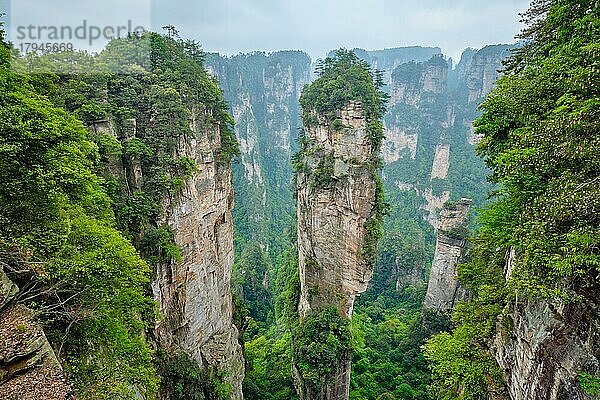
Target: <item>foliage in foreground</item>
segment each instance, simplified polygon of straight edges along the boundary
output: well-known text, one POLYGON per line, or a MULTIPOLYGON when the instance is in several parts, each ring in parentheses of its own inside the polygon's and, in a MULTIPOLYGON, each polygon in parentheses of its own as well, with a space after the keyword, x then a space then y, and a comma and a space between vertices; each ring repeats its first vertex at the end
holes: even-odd
MULTIPOLYGON (((476 123, 478 133, 486 135, 478 149, 492 171, 491 181, 499 185, 495 203, 486 210, 481 219, 482 226, 475 239, 473 261, 461 267, 458 277, 474 295, 473 300, 460 306, 453 317, 459 326, 451 333, 434 337, 426 346, 426 353, 437 381, 434 387, 444 399, 479 399, 487 392, 497 390, 497 373, 489 361, 488 339, 496 332, 496 323, 506 304, 517 299, 544 299, 554 302, 574 302, 584 297, 598 305, 600 266, 600 223, 597 211, 600 207, 600 139, 599 123, 600 109, 600 10, 597 1, 538 0, 524 17, 530 23, 521 36, 529 41, 508 60, 506 72, 482 106, 483 115, 476 123), (515 268, 508 282, 504 278, 504 259, 510 250, 517 254, 515 268)), ((502 323, 510 328, 510 320, 502 323)))
POLYGON ((115 219, 110 207, 111 201, 102 186, 102 181, 93 171, 93 163, 98 157, 97 147, 87 139, 87 132, 82 123, 35 92, 29 77, 11 72, 9 49, 0 32, 0 180, 0 240, 8 246, 21 248, 28 256, 28 262, 39 265, 38 282, 28 295, 28 305, 35 308, 47 325, 46 330, 51 341, 59 349, 58 356, 66 361, 66 370, 82 398, 107 399, 134 399, 136 389, 152 398, 156 392, 158 383, 152 361, 152 351, 146 342, 145 332, 154 319, 154 304, 146 294, 150 281, 150 269, 133 247, 115 228, 115 219))

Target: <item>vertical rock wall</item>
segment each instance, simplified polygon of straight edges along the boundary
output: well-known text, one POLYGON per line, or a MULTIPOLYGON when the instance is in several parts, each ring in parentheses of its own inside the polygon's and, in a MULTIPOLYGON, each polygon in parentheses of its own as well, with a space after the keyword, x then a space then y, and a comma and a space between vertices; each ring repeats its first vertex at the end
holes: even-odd
MULTIPOLYGON (((376 193, 376 186, 372 171, 367 165, 373 156, 367 133, 367 125, 360 102, 352 102, 336 114, 343 128, 334 128, 322 118, 315 115, 319 122, 305 130, 312 150, 306 151, 303 161, 309 170, 300 171, 297 176, 297 203, 299 264, 301 289, 299 307, 301 319, 332 307, 336 308, 341 317, 351 318, 355 297, 366 290, 373 271, 365 258, 363 249, 367 233, 365 225, 372 212, 376 193)), ((300 390, 302 397, 306 399, 348 399, 351 363, 351 354, 347 351, 321 393, 307 393, 300 390)))
POLYGON ((375 184, 370 169, 364 165, 372 156, 366 130, 366 121, 362 114, 361 103, 353 102, 339 112, 339 117, 347 128, 335 129, 323 122, 306 129, 307 137, 321 150, 316 154, 306 156, 306 163, 312 167, 308 173, 300 172, 297 177, 298 197, 298 239, 301 292, 299 309, 302 317, 312 311, 317 312, 329 307, 336 307, 341 316, 351 317, 355 296, 365 291, 373 271, 365 259, 362 252, 366 234, 365 224, 371 213, 375 196, 375 184), (325 177, 330 180, 321 188, 316 188, 310 181, 310 175, 316 173, 321 155, 326 159, 330 157, 332 175, 325 177))
POLYGON ((467 225, 467 216, 472 200, 462 199, 453 206, 445 205, 441 212, 434 259, 430 273, 424 307, 444 312, 449 311, 453 308, 457 301, 465 297, 466 293, 464 288, 460 285, 457 279, 457 265, 463 261, 466 249, 466 241, 460 232, 465 230, 467 225))
MULTIPOLYGON (((496 327, 497 333, 491 346, 493 355, 503 371, 509 395, 511 400, 594 400, 598 397, 585 392, 577 379, 580 371, 596 372, 600 371, 600 322, 598 304, 598 293, 592 286, 583 294, 580 302, 563 304, 553 304, 549 302, 533 300, 521 301, 505 310, 496 327)), ((505 273, 507 281, 515 266, 517 257, 512 249, 507 255, 505 265, 505 273)))
POLYGON ((181 262, 158 265, 156 279, 153 283, 153 291, 163 317, 156 326, 156 334, 161 345, 166 348, 186 352, 202 366, 215 368, 220 371, 225 371, 233 390, 233 398, 242 399, 241 385, 244 375, 244 364, 241 347, 238 341, 238 332, 232 321, 233 305, 230 284, 232 268, 234 259, 232 210, 234 201, 230 165, 220 165, 217 155, 220 144, 219 128, 207 129, 201 113, 194 113, 191 129, 195 134, 195 138, 179 140, 176 157, 188 157, 195 160, 199 170, 185 182, 184 188, 175 196, 166 200, 166 210, 165 221, 174 233, 174 241, 181 250, 181 262))

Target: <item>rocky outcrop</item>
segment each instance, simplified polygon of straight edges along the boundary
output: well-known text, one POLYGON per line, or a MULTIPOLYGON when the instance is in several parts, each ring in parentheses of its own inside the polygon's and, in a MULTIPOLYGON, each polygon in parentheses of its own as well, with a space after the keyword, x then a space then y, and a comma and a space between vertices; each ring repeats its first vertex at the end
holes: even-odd
MULTIPOLYGON (((511 400, 592 400, 598 398, 582 390, 577 376, 581 372, 598 375, 600 371, 600 316, 597 301, 592 300, 598 295, 592 291, 582 296, 582 301, 576 303, 554 304, 544 301, 525 300, 520 301, 506 309, 498 323, 492 347, 492 353, 503 371, 509 395, 511 400)), ((505 272, 508 280, 514 267, 516 257, 512 249, 506 257, 505 272)))
POLYGON ((448 174, 449 166, 450 154, 450 150, 449 145, 438 145, 435 150, 434 158, 431 173, 431 179, 446 179, 448 174))
POLYGON ((411 159, 415 159, 417 150, 418 134, 408 134, 398 127, 391 127, 386 130, 386 138, 382 150, 382 156, 385 163, 389 164, 399 160, 405 155, 409 155, 411 159))
POLYGON ((465 60, 469 66, 464 74, 464 78, 468 91, 468 102, 471 103, 481 101, 493 88, 496 81, 499 77, 502 66, 502 61, 510 56, 510 49, 514 47, 510 45, 491 45, 485 47, 474 54, 466 53, 465 60))
MULTIPOLYGON (((244 363, 241 346, 238 341, 238 332, 233 323, 233 307, 231 287, 231 276, 234 260, 232 211, 234 203, 231 168, 219 162, 218 156, 221 139, 219 125, 209 123, 202 110, 195 109, 192 113, 190 125, 193 137, 181 136, 171 155, 173 159, 185 157, 194 161, 198 169, 185 182, 182 190, 165 198, 163 206, 164 212, 159 218, 157 225, 167 225, 173 233, 173 241, 180 250, 182 260, 156 264, 156 277, 152 285, 154 298, 159 305, 161 318, 156 324, 155 335, 159 346, 171 353, 185 352, 202 367, 222 372, 232 387, 232 398, 241 400, 244 363)), ((109 161, 107 167, 111 176, 116 177, 131 190, 140 190, 144 176, 139 158, 134 154, 125 154, 109 161)), ((125 144, 138 136, 136 119, 128 119, 118 127, 110 120, 95 121, 87 128, 94 134, 111 134, 125 144)))
POLYGON ((440 217, 435 253, 430 273, 424 307, 443 312, 450 311, 458 301, 466 297, 466 291, 457 280, 457 265, 463 261, 466 249, 467 216, 472 200, 462 199, 456 203, 444 205, 440 217))
MULTIPOLYGON (((317 123, 305 128, 309 146, 304 152, 302 161, 305 167, 297 173, 297 189, 298 249, 300 277, 300 289, 299 310, 301 320, 309 316, 334 307, 342 318, 351 318, 356 296, 366 290, 373 272, 371 263, 367 261, 364 249, 369 233, 366 226, 375 206, 376 186, 371 165, 374 155, 367 133, 367 124, 360 102, 354 101, 337 112, 337 119, 342 122, 336 128, 324 118, 314 113, 317 123)), ((304 399, 339 400, 349 399, 351 356, 349 349, 341 357, 320 393, 313 393, 305 386, 296 370, 296 380, 300 396, 304 399)))
POLYGON ((166 199, 164 221, 174 232, 174 241, 181 251, 181 261, 158 265, 156 278, 153 284, 154 296, 159 305, 163 319, 156 324, 156 337, 163 348, 186 352, 203 367, 210 367, 224 372, 233 388, 232 396, 236 399, 242 399, 241 383, 244 376, 244 364, 241 347, 238 341, 238 332, 232 321, 233 307, 230 283, 234 258, 232 209, 234 202, 230 167, 219 163, 218 152, 221 141, 218 125, 207 129, 200 112, 192 116, 193 138, 182 138, 175 151, 178 157, 187 157, 195 161, 198 169, 186 182, 182 191, 172 198, 166 199))
POLYGON ((440 94, 446 91, 448 80, 448 63, 440 54, 425 62, 419 63, 410 62, 399 66, 394 70, 391 76, 390 105, 394 105, 400 103, 418 107, 423 97, 424 93, 431 93, 440 94))
POLYGON ((72 388, 66 379, 61 366, 41 327, 37 322, 32 311, 15 300, 19 293, 19 289, 8 276, 0 262, 0 398, 4 400, 70 400, 74 399, 72 388))
POLYGON ((512 328, 508 330, 499 324, 493 347, 494 355, 504 374, 511 400, 592 400, 598 398, 583 391, 578 381, 578 375, 580 371, 596 372, 600 371, 600 325, 597 312, 587 304, 577 305, 573 304, 556 306, 548 303, 525 302, 518 305, 505 316, 512 322, 512 328))
POLYGON ((337 129, 322 121, 314 126, 305 128, 307 137, 320 151, 313 155, 305 155, 305 162, 311 171, 298 173, 297 181, 298 193, 298 242, 301 290, 299 310, 302 316, 331 307, 336 307, 341 315, 351 317, 355 296, 365 291, 372 274, 372 270, 362 252, 367 234, 365 225, 372 212, 375 196, 375 181, 367 164, 373 156, 366 130, 367 126, 360 102, 353 102, 337 113, 345 128, 337 129), (310 174, 319 173, 321 154, 329 162, 331 175, 323 177, 329 181, 321 187, 316 187, 310 180, 310 174))

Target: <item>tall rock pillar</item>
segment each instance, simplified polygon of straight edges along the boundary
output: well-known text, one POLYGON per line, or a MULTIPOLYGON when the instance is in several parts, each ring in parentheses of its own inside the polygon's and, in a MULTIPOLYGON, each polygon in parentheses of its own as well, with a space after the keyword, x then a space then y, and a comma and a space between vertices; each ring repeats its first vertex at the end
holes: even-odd
POLYGON ((376 244, 380 228, 382 201, 381 187, 377 175, 378 157, 382 127, 379 121, 379 114, 384 97, 377 90, 370 71, 351 53, 339 53, 321 73, 317 81, 305 89, 301 100, 305 132, 302 147, 295 159, 297 178, 298 253, 300 286, 298 310, 300 322, 294 342, 294 369, 297 389, 302 399, 348 399, 351 359, 348 326, 356 296, 365 291, 372 276, 376 244), (336 107, 330 104, 327 113, 322 111, 324 96, 328 95, 333 79, 349 92, 366 91, 382 102, 376 112, 362 97, 351 98, 336 107), (361 82, 344 81, 346 71, 353 69, 365 79, 361 82), (319 358, 324 354, 335 356, 335 362, 319 358), (309 354, 320 345, 317 356, 309 354))
POLYGON ((230 283, 234 258, 232 209, 235 202, 229 163, 220 162, 221 132, 219 127, 208 129, 197 122, 205 116, 193 115, 191 126, 194 136, 191 140, 182 137, 175 151, 179 157, 184 156, 195 161, 198 169, 186 181, 179 195, 165 200, 165 222, 172 229, 175 243, 181 251, 180 261, 158 265, 156 279, 153 284, 154 296, 159 305, 163 319, 157 324, 156 333, 159 342, 164 348, 185 352, 201 366, 223 372, 232 389, 231 398, 238 400, 242 399, 242 382, 244 375, 244 363, 241 346, 238 342, 238 331, 233 322, 233 304, 230 283))
POLYGON ((464 261, 467 243, 468 225, 467 217, 472 201, 468 199, 462 199, 454 204, 446 204, 441 211, 434 258, 431 269, 427 291, 423 307, 445 312, 452 310, 457 301, 463 299, 466 294, 465 288, 461 286, 457 278, 457 265, 464 261))

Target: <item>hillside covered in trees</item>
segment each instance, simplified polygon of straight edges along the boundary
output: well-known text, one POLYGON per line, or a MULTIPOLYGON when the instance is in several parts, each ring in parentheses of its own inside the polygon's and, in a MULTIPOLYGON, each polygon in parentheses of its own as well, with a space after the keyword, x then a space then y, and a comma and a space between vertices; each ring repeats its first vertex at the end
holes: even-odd
POLYGON ((164 26, 168 34, 140 32, 112 40, 96 54, 75 51, 20 54, 0 29, 0 398, 12 400, 64 399, 209 400, 597 400, 600 395, 600 94, 600 6, 596 0, 535 0, 522 18, 525 26, 516 43, 466 49, 457 63, 436 47, 414 46, 380 50, 340 49, 315 62, 303 51, 256 52, 231 56, 204 52, 198 42, 181 39, 173 25, 164 26))

